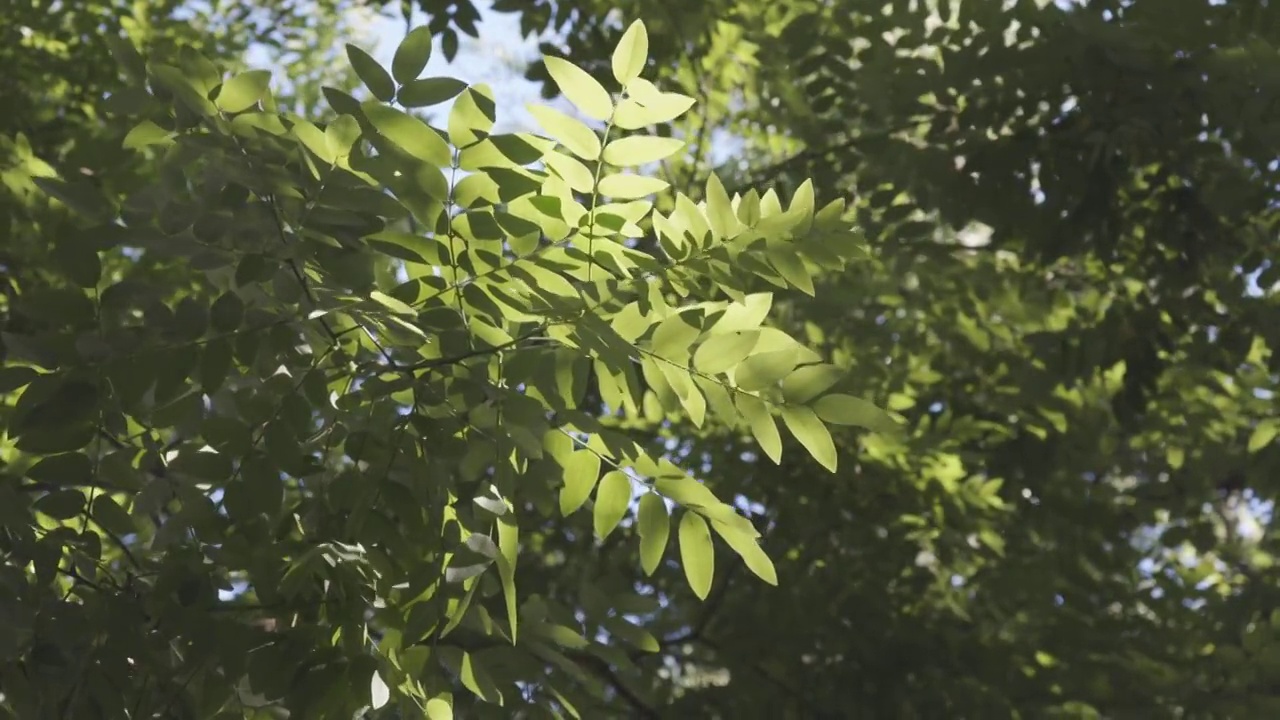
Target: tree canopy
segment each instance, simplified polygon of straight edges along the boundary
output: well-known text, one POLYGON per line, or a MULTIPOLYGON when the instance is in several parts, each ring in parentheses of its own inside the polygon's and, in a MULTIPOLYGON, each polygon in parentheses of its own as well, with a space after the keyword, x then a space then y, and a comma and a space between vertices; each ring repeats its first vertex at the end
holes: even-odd
POLYGON ((15 717, 1009 717, 1267 717, 1280 710, 1273 516, 1278 477, 1276 231, 1280 9, 1268 1, 901 2, 500 0, 492 5, 548 39, 528 73, 558 105, 530 108, 530 132, 493 133, 504 100, 486 86, 421 75, 429 57, 485 30, 471 2, 368 3, 403 16, 408 32, 384 68, 343 19, 353 3, 121 3, 99 0, 60 17, 23 4, 0 98, 20 111, 0 119, 3 363, 0 373, 0 711, 15 717), (247 66, 246 51, 265 42, 289 57, 275 74, 247 66))

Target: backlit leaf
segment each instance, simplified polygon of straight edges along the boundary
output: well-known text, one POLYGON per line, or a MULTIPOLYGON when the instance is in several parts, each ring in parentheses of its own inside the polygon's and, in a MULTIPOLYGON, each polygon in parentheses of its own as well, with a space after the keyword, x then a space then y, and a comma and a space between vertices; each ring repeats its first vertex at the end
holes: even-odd
POLYGON ((675 138, 667 138, 645 135, 637 135, 620 138, 612 141, 604 148, 602 158, 605 162, 621 167, 634 167, 656 162, 671 156, 685 147, 685 141, 675 138))
POLYGON ((670 532, 670 520, 665 502, 656 494, 648 493, 640 497, 637 520, 637 529, 640 536, 640 548, 642 568, 647 575, 651 575, 660 563, 665 550, 670 532))
POLYGON ((695 595, 704 601, 710 593, 714 571, 714 551, 707 523, 702 517, 692 511, 687 511, 682 514, 678 533, 681 559, 686 578, 695 595))
POLYGON ((606 473, 600 482, 597 491, 593 518, 596 535, 602 540, 609 535, 625 515, 631 500, 631 481, 625 473, 616 470, 606 473))
POLYGON ((818 462, 832 472, 837 470, 837 456, 834 443, 829 432, 815 413, 807 407, 786 406, 782 408, 781 412, 784 423, 792 434, 818 462))
POLYGON ((529 105, 527 110, 548 135, 583 160, 593 161, 599 158, 601 151, 600 137, 594 131, 579 121, 563 113, 548 107, 537 105, 529 105))
POLYGON ((214 104, 222 111, 228 113, 238 113, 248 109, 256 104, 266 92, 270 81, 271 75, 270 71, 262 70, 251 70, 242 73, 225 82, 221 87, 214 104))
POLYGON ((442 136, 422 121, 401 111, 376 102, 365 102, 362 107, 366 116, 379 133, 406 153, 413 157, 439 167, 449 167, 452 162, 452 152, 442 136))
POLYGON ((583 450, 572 453, 563 468, 564 478, 564 485, 560 492, 559 501, 561 514, 567 516, 577 511, 589 497, 599 478, 601 461, 598 455, 590 451, 583 450))
POLYGON ((813 405, 814 412, 825 422, 838 425, 854 425, 881 432, 890 432, 900 428, 899 423, 886 411, 865 400, 846 394, 831 394, 819 398, 813 405))
POLYGON ((608 119, 613 111, 613 103, 609 92, 589 74, 568 61, 557 57, 545 56, 544 62, 551 77, 562 93, 584 114, 593 119, 603 121, 608 119))
POLYGON ((765 402, 755 396, 744 394, 737 394, 734 399, 738 408, 746 418, 749 424, 752 434, 763 451, 775 464, 780 463, 782 450, 781 439, 776 423, 765 402))
POLYGON ((746 565, 755 575, 771 585, 778 586, 778 581, 775 567, 769 557, 761 548, 756 540, 738 529, 720 521, 713 521, 711 525, 725 542, 740 556, 746 565))
POLYGON ((355 73, 377 99, 389 103, 395 96, 395 84, 391 76, 376 60, 365 51, 351 44, 346 44, 346 50, 348 59, 355 73))
POLYGON ((611 56, 611 68, 615 79, 624 87, 631 81, 640 76, 647 60, 648 52, 648 39, 646 27, 642 21, 636 20, 627 28, 611 56))
POLYGON ((433 35, 429 26, 420 26, 408 32, 395 51, 392 62, 392 73, 396 81, 403 84, 413 81, 420 75, 425 68, 429 60, 433 43, 433 35))

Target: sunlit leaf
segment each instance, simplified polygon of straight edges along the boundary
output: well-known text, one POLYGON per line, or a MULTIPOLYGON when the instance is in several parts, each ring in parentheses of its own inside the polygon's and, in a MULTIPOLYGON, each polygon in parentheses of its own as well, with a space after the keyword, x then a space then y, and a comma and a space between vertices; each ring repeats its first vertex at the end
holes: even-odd
POLYGON ((681 559, 686 578, 695 595, 704 601, 710 593, 714 571, 714 551, 708 526, 705 520, 695 512, 685 511, 681 517, 678 533, 681 559))

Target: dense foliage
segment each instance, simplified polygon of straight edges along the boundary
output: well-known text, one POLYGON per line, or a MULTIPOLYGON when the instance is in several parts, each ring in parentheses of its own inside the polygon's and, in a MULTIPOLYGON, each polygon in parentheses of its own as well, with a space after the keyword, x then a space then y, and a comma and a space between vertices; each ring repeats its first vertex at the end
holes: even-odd
POLYGON ((659 645, 637 620, 659 609, 658 599, 604 584, 574 605, 525 589, 524 574, 557 576, 557 556, 541 549, 544 534, 561 530, 605 542, 621 525, 639 541, 638 564, 648 574, 674 564, 699 598, 708 596, 715 573, 714 533, 764 581, 777 582, 754 525, 648 442, 671 415, 753 437, 775 462, 782 460, 782 428, 833 473, 838 459, 827 424, 896 428, 888 414, 838 388, 844 373, 779 329, 765 326, 773 295, 752 290, 753 279, 813 293, 812 268, 838 269, 863 251, 838 201, 819 209, 807 184, 784 205, 774 192, 729 195, 713 174, 698 205, 678 192, 670 214, 655 213, 648 199, 668 184, 635 171, 681 150, 684 142, 643 132, 688 112, 694 100, 645 81, 647 31, 636 22, 612 54, 614 93, 566 60, 545 60, 560 89, 599 130, 549 106, 529 108, 546 134, 491 134, 497 108, 490 88, 421 75, 433 46, 429 28, 410 31, 387 70, 353 44, 346 53, 373 100, 325 88, 336 115, 321 126, 279 107, 263 69, 227 74, 191 47, 142 54, 124 39, 111 44, 128 80, 112 105, 131 122, 121 144, 133 161, 90 180, 42 166, 28 180, 68 213, 38 228, 31 242, 52 241, 51 266, 16 273, 6 335, 5 584, 4 702, 17 717, 210 717, 277 708, 302 717, 341 717, 391 706, 407 716, 504 716, 519 707, 593 715, 609 674, 659 645), (451 100, 446 132, 432 127, 411 111, 451 100), (559 524, 591 501, 591 529, 559 524))
POLYGON ((1276 231, 1280 9, 1267 0, 914 1, 910 2, 498 0, 493 6, 552 38, 528 72, 586 120, 536 109, 537 133, 487 134, 502 97, 443 78, 417 78, 433 38, 444 55, 484 29, 475 4, 429 0, 366 3, 423 22, 387 69, 348 49, 360 89, 330 59, 349 34, 340 3, 95 2, 52 17, 33 1, 0 58, 11 71, 0 98, 20 111, 0 118, 0 268, 6 283, 0 392, 0 548, 5 554, 0 610, 0 708, 19 717, 251 716, 253 711, 421 716, 747 717, 1269 717, 1280 711, 1274 516, 1278 477, 1276 231), (273 82, 244 68, 244 49, 264 39, 281 46, 325 27, 273 82), (126 82, 104 53, 117 20, 148 63, 123 46, 126 82), (450 108, 439 130, 413 118, 416 107, 450 108), (866 424, 884 432, 830 428, 812 418, 866 424))

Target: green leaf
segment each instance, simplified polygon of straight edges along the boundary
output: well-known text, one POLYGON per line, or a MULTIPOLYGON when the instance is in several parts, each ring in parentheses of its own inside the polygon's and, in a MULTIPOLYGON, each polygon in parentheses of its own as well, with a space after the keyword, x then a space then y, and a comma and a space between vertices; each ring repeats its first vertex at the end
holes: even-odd
POLYGON ((784 379, 781 386, 783 396, 788 403, 804 404, 821 394, 845 377, 846 371, 836 366, 828 364, 815 364, 798 368, 784 379))
POLYGON ((777 240, 768 244, 766 254, 773 268, 790 284, 810 296, 816 296, 812 278, 802 259, 793 247, 777 240))
POLYGON ((519 541, 519 530, 514 518, 508 516, 498 522, 499 550, 498 566, 507 612, 512 644, 517 641, 518 600, 515 582, 515 573, 518 559, 519 541))
POLYGON ((82 512, 85 502, 85 497, 79 490, 68 489, 53 492, 43 496, 34 503, 34 508, 38 511, 58 520, 66 520, 77 516, 82 512))
POLYGON ((647 61, 649 44, 646 27, 642 21, 636 20, 627 28, 611 56, 611 69, 616 80, 624 87, 641 74, 647 61))
POLYGON ((661 192, 669 187, 669 183, 658 178, 635 174, 619 174, 609 174, 600 180, 597 187, 599 194, 621 200, 631 200, 648 196, 661 192))
POLYGON ((401 301, 378 291, 372 291, 370 294, 371 299, 394 313, 416 317, 417 313, 412 307, 401 301))
POLYGON ((782 408, 781 412, 784 423, 788 429, 819 463, 832 472, 837 470, 837 453, 830 433, 813 411, 806 407, 796 407, 788 406, 782 408))
POLYGON ((566 60, 560 58, 545 56, 544 61, 550 76, 565 97, 584 114, 593 119, 603 121, 609 119, 613 112, 613 101, 608 91, 588 73, 566 60))
POLYGON ((765 352, 759 352, 752 355, 738 365, 734 372, 734 381, 741 390, 756 391, 772 387, 785 377, 793 372, 800 358, 798 351, 794 348, 765 352))
POLYGON ((549 169, 563 180, 574 190, 588 194, 593 192, 595 188, 595 178, 591 170, 579 160, 556 150, 547 154, 543 159, 549 169))
POLYGON ((737 394, 735 398, 736 405, 740 412, 747 418, 751 431, 757 442, 768 457, 776 464, 780 464, 782 452, 781 438, 774 419, 764 401, 757 397, 745 394, 737 394))
POLYGON ((742 559, 746 565, 755 575, 771 585, 778 586, 778 581, 775 567, 769 557, 761 548, 756 539, 728 524, 713 519, 712 526, 721 537, 742 559))
POLYGON ((238 113, 253 107, 266 94, 271 78, 271 71, 261 70, 251 70, 240 74, 229 80, 222 85, 215 101, 216 107, 224 113, 238 113))
POLYGON ((216 298, 210 309, 210 323, 214 330, 225 333, 234 331, 239 328, 243 320, 244 312, 244 303, 234 291, 229 291, 216 298))
POLYGON ((460 80, 449 77, 437 77, 414 80, 407 83, 400 88, 396 99, 403 106, 413 108, 432 106, 446 102, 457 96, 467 88, 467 84, 460 80))
POLYGON ((66 453, 43 458, 27 469, 26 476, 38 482, 54 485, 72 486, 88 484, 92 479, 92 461, 82 453, 66 453))
POLYGON ((452 151, 441 135, 422 121, 408 114, 382 104, 370 101, 362 105, 365 115, 381 135, 411 156, 437 167, 449 167, 452 163, 452 151))
POLYGON ((675 154, 685 147, 686 143, 682 140, 675 138, 667 138, 645 135, 636 135, 613 140, 604 148, 602 157, 605 162, 620 167, 634 167, 656 162, 675 154))
POLYGON ((361 129, 359 123, 353 115, 343 114, 329 123, 325 130, 325 136, 329 151, 336 157, 344 157, 348 156, 361 135, 361 129))
POLYGON ((395 96, 395 84, 392 78, 382 66, 371 56, 363 50, 351 44, 346 44, 346 50, 348 59, 355 73, 375 97, 384 102, 390 102, 395 96))
POLYGON ((640 551, 642 568, 646 575, 652 575, 660 563, 667 544, 670 532, 670 522, 667 507, 662 498, 655 494, 649 492, 640 498, 638 511, 637 528, 640 539, 640 551))
POLYGON ((611 635, 631 645, 644 652, 658 652, 660 647, 655 638, 648 632, 642 628, 621 617, 614 616, 605 618, 602 624, 611 635))
POLYGON ((396 81, 403 84, 413 81, 420 75, 427 65, 431 54, 433 43, 433 36, 429 26, 420 26, 408 32, 395 51, 392 62, 392 73, 396 81))
POLYGON ((728 371, 747 358, 758 343, 759 333, 752 331, 740 331, 713 335, 700 344, 693 356, 693 365, 699 371, 708 374, 718 374, 728 371))
POLYGON ((1280 433, 1280 421, 1270 420, 1263 420, 1256 425, 1250 436, 1247 447, 1248 453, 1255 453, 1260 451, 1271 444, 1280 433))
POLYGON ((651 351, 661 357, 682 364, 688 360, 693 343, 701 333, 701 328, 690 324, 690 320, 686 312, 672 315, 661 322, 654 331, 651 342, 651 351))
POLYGON ((602 540, 609 535, 625 515, 632 497, 630 479, 625 473, 615 470, 606 473, 600 482, 597 490, 593 518, 596 535, 602 540))
MULTIPOLYGON (((674 93, 652 93, 644 96, 625 99, 618 104, 613 116, 613 122, 615 126, 625 130, 634 130, 653 125, 658 125, 672 121, 687 112, 695 103, 694 98, 674 93)), ((627 89, 632 90, 633 81, 627 89)))
POLYGON ((451 706, 447 700, 440 698, 433 698, 426 703, 426 713, 429 720, 453 720, 454 716, 451 706))
POLYGON ((710 173, 706 187, 707 219, 716 237, 722 239, 726 239, 734 237, 742 226, 734 210, 730 199, 721 181, 715 173, 710 173))
POLYGON ((599 456, 593 452, 582 450, 572 453, 563 465, 564 485, 560 492, 559 503, 562 516, 567 516, 577 511, 591 494, 599 478, 601 461, 599 456))
POLYGON ((819 398, 813 405, 814 412, 825 422, 838 425, 850 425, 863 427, 879 432, 891 432, 900 429, 900 424, 886 411, 865 400, 846 394, 831 394, 819 398))
POLYGON ((151 145, 168 142, 175 134, 170 131, 166 130, 149 120, 144 120, 133 128, 126 136, 122 144, 125 149, 137 149, 151 145))
POLYGON ((705 600, 710 593, 714 571, 714 551, 708 526, 705 520, 699 515, 690 511, 685 511, 681 519, 678 532, 681 560, 688 583, 699 599, 705 600))
POLYGON ((596 132, 572 117, 548 107, 537 105, 530 105, 526 109, 548 135, 583 160, 591 161, 599 159, 601 151, 601 144, 596 132))
POLYGON ((100 494, 94 499, 92 507, 92 517, 101 527, 118 536, 127 536, 137 531, 132 518, 110 495, 100 494))
POLYGON ((495 122, 496 112, 492 89, 487 85, 481 84, 466 89, 453 104, 448 120, 448 133, 451 142, 458 148, 466 148, 479 142, 487 137, 495 122))

